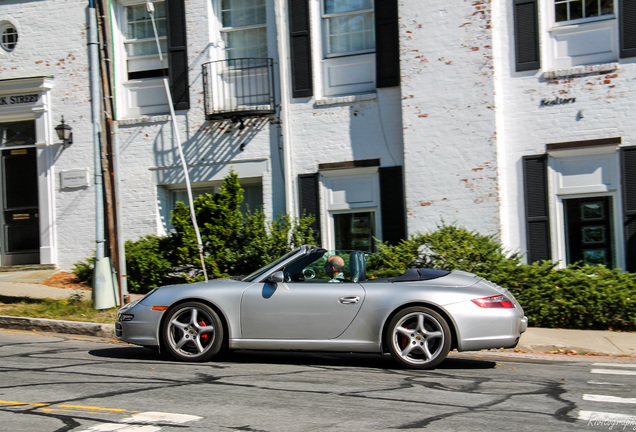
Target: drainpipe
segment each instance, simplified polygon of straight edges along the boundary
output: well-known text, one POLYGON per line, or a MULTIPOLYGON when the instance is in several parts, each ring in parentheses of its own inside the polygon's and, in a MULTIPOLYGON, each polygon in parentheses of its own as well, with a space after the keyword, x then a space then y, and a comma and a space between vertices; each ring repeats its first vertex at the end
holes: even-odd
POLYGON ((99 49, 97 19, 94 2, 89 0, 89 33, 88 37, 91 98, 91 105, 93 129, 94 157, 94 170, 96 221, 96 256, 94 272, 92 297, 95 309, 105 309, 115 307, 119 302, 118 295, 113 286, 114 281, 110 259, 105 257, 105 247, 103 170, 101 160, 101 106, 99 49))

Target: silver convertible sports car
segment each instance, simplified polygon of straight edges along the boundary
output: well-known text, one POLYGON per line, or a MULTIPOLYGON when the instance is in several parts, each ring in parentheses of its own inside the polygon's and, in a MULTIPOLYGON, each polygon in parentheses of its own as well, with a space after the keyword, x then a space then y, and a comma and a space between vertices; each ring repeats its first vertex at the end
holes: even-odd
POLYGON ((366 278, 366 257, 364 252, 329 251, 313 246, 302 246, 248 276, 182 285, 165 286, 152 291, 144 297, 121 308, 116 323, 117 338, 133 344, 157 348, 182 361, 207 361, 223 349, 332 351, 343 352, 390 353, 397 363, 408 368, 429 369, 443 361, 452 348, 460 351, 515 347, 527 326, 527 320, 520 305, 507 290, 470 273, 429 269, 412 269, 397 277, 378 279, 366 278))

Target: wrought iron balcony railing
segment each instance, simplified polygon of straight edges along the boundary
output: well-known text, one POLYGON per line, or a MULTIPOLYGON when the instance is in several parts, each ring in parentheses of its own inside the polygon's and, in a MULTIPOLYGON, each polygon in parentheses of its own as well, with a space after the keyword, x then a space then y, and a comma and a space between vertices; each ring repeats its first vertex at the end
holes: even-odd
POLYGON ((204 101, 206 118, 210 120, 215 119, 222 119, 247 116, 255 116, 271 114, 275 112, 274 90, 273 83, 273 60, 269 58, 237 58, 210 62, 203 64, 204 101))

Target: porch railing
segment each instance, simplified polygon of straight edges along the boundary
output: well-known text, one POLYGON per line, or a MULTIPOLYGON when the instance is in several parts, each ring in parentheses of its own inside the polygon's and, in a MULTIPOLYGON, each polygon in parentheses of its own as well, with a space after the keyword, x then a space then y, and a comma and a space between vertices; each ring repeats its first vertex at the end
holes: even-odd
POLYGON ((203 75, 205 114, 207 119, 221 119, 238 117, 255 116, 271 114, 275 112, 274 90, 273 83, 273 60, 269 58, 237 58, 210 62, 203 64, 203 75))

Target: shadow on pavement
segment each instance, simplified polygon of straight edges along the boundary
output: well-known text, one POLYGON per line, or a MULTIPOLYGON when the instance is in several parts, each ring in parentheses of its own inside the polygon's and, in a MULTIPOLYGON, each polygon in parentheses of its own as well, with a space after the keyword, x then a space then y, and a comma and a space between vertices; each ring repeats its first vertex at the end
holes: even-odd
MULTIPOLYGON (((217 365, 225 363, 248 364, 265 364, 343 367, 392 369, 400 369, 389 355, 345 353, 340 353, 277 351, 258 351, 238 350, 219 354, 215 359, 207 363, 217 365)), ((172 362, 186 365, 186 362, 177 362, 153 349, 130 346, 101 349, 88 351, 90 355, 97 357, 127 360, 150 360, 166 362, 172 362)), ((487 360, 468 358, 455 358, 449 357, 435 369, 445 370, 460 369, 490 369, 495 368, 496 362, 487 360)))

